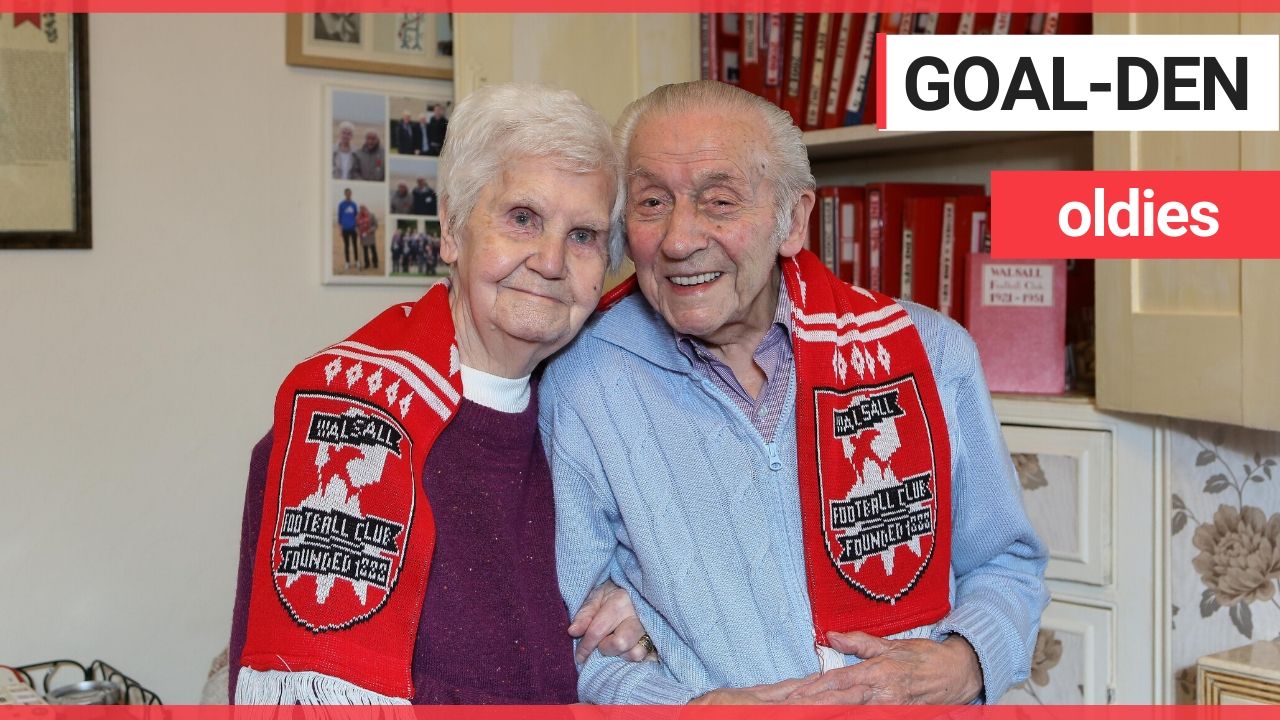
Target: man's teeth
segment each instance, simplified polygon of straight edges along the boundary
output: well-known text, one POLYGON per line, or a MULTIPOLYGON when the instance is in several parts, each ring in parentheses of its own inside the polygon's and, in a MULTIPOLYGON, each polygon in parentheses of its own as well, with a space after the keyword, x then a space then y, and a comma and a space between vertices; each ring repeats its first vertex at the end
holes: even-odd
POLYGON ((669 279, 674 283, 681 286, 693 286, 709 282, 718 278, 723 273, 719 272, 710 272, 692 276, 673 276, 669 279))

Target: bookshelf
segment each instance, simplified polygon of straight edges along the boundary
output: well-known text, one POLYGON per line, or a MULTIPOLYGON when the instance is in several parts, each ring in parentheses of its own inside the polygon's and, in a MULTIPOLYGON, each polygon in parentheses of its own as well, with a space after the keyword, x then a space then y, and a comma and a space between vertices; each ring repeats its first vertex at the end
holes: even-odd
POLYGON ((827 161, 879 155, 889 153, 940 150, 952 148, 1023 142, 1028 139, 1073 138, 1079 142, 1087 142, 1090 134, 1086 132, 1033 133, 1023 132, 925 132, 879 131, 872 125, 859 125, 805 132, 804 137, 812 161, 816 163, 827 161))

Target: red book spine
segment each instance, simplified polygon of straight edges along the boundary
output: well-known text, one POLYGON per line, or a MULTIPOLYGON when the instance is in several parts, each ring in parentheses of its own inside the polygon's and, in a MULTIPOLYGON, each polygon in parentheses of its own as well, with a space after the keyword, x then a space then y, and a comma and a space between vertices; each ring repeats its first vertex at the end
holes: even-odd
POLYGON ((831 75, 831 63, 834 59, 832 50, 836 16, 832 13, 820 13, 818 18, 814 42, 813 59, 809 75, 803 130, 819 129, 821 123, 826 92, 831 75))
POLYGON ((958 33, 958 28, 961 18, 961 13, 936 13, 932 22, 933 25, 932 34, 941 35, 952 35, 958 33))
POLYGON ((986 220, 989 210, 990 198, 977 196, 946 197, 942 225, 942 241, 940 251, 939 278, 939 311, 963 324, 967 324, 967 296, 968 260, 970 255, 981 242, 981 237, 973 237, 985 232, 986 220))
POLYGON ((742 18, 742 31, 739 40, 740 66, 740 85, 743 89, 758 95, 763 93, 763 72, 762 57, 760 51, 760 15, 756 13, 743 13, 742 18))
POLYGON ((967 34, 971 35, 992 34, 995 17, 995 13, 962 13, 958 26, 957 34, 967 34))
POLYGON ((941 230, 943 197, 908 197, 903 202, 902 254, 900 277, 900 297, 936 309, 938 305, 938 272, 941 241, 941 230))
POLYGON ((865 287, 866 282, 862 275, 864 269, 861 259, 865 244, 864 233, 865 220, 863 187, 851 186, 838 187, 839 202, 838 231, 839 241, 836 249, 837 275, 842 281, 865 287))
POLYGON ((785 50, 784 33, 785 24, 783 14, 771 13, 766 16, 763 41, 765 47, 764 72, 764 87, 763 96, 775 104, 781 106, 785 50))
POLYGON ((883 193, 881 189, 871 187, 867 192, 867 204, 868 246, 867 259, 868 278, 867 287, 873 291, 882 292, 884 287, 881 260, 884 228, 883 193))
POLYGON ((844 109, 843 125, 856 125, 875 121, 874 103, 873 70, 876 35, 881 23, 879 13, 867 13, 858 45, 857 57, 854 66, 854 70, 844 109))
POLYGON ((863 15, 850 13, 842 13, 839 18, 839 24, 831 67, 831 77, 827 88, 826 101, 822 116, 821 127, 832 128, 841 126, 843 118, 843 109, 847 99, 857 57, 857 48, 860 41, 863 15))
POLYGON ((728 84, 741 85, 741 61, 740 48, 742 31, 741 27, 742 13, 720 13, 715 16, 718 21, 718 44, 720 51, 720 73, 719 80, 728 84))
POLYGON ((813 18, 802 13, 792 14, 792 24, 789 40, 787 70, 782 107, 790 113, 797 127, 804 128, 804 100, 807 96, 808 74, 804 71, 811 68, 813 49, 813 18))
POLYGON ((1027 34, 1030 20, 1030 13, 995 13, 991 34, 1020 35, 1027 34))
POLYGON ((837 223, 839 199, 837 187, 824 187, 818 189, 818 202, 820 210, 820 227, 818 256, 827 267, 835 274, 838 270, 836 256, 838 237, 837 223))

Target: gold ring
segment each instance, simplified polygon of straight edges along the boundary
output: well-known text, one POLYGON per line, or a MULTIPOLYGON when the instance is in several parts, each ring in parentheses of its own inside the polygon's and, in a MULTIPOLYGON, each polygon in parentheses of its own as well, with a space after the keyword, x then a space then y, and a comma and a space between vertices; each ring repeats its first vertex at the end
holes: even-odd
POLYGON ((652 653, 656 655, 657 651, 655 646, 650 636, 646 633, 638 639, 637 644, 645 648, 646 652, 646 656, 652 653))

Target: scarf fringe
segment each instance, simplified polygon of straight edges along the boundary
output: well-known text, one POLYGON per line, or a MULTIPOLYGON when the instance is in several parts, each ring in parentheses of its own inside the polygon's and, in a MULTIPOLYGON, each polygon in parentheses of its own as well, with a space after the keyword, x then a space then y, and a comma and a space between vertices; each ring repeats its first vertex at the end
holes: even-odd
POLYGON ((315 672, 286 672, 274 670, 261 671, 242 666, 238 677, 235 701, 236 705, 410 705, 410 700, 382 695, 335 677, 315 672))

